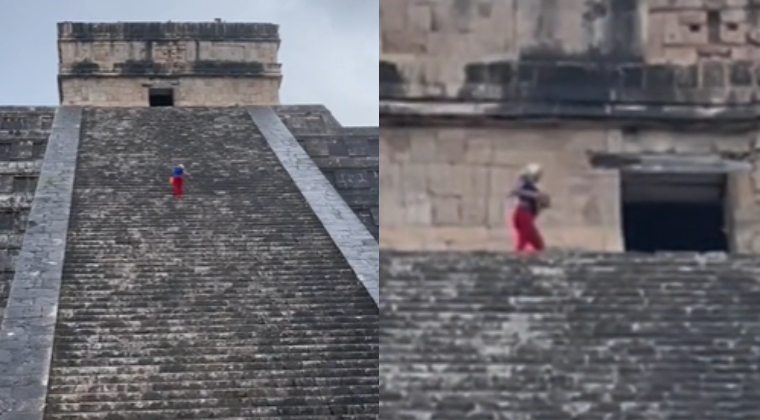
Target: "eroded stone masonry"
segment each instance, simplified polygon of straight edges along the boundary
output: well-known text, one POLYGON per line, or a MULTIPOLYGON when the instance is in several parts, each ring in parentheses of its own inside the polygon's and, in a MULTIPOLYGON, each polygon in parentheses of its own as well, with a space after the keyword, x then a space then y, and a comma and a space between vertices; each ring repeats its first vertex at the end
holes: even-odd
MULTIPOLYGON (((532 160, 546 166, 546 187, 554 194, 554 209, 541 218, 550 244, 557 248, 617 251, 632 248, 628 225, 637 224, 640 231, 661 229, 663 236, 679 235, 662 227, 641 227, 647 207, 660 206, 659 214, 684 214, 677 207, 703 207, 706 218, 693 224, 710 225, 713 232, 692 240, 717 250, 760 253, 760 211, 757 186, 758 134, 757 123, 760 58, 756 40, 760 25, 760 5, 753 1, 667 0, 570 0, 561 2, 512 0, 419 2, 391 0, 383 3, 380 72, 383 172, 381 182, 383 201, 382 247, 412 249, 503 249, 510 235, 503 223, 506 191, 520 166, 532 160)), ((686 247, 660 243, 665 248, 686 247)))
POLYGON ((379 127, 344 127, 324 106, 279 104, 278 25, 216 22, 204 23, 59 23, 61 106, 42 108, 0 107, 0 420, 191 419, 377 419, 379 415, 379 245, 379 127), (167 180, 172 166, 182 162, 189 171, 183 200, 173 199, 167 180))

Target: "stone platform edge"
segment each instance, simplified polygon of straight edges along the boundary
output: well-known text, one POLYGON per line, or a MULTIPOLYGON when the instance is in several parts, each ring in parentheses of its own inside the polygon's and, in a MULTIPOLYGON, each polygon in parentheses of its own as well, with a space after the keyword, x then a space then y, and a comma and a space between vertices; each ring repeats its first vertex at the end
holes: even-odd
POLYGON ((270 106, 246 107, 251 118, 318 218, 378 308, 380 303, 379 288, 379 247, 378 243, 306 152, 270 106))
POLYGON ((62 275, 81 128, 82 108, 60 107, 56 111, 28 221, 27 229, 17 261, 3 321, 0 327, 0 420, 42 420, 44 415, 62 275))

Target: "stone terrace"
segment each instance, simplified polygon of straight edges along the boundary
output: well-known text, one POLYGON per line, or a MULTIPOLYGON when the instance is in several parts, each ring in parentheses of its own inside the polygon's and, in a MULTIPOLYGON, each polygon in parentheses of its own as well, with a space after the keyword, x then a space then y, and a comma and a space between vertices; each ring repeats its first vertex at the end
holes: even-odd
POLYGON ((28 216, 37 182, 46 145, 55 111, 53 107, 0 107, 0 322, 2 322, 6 301, 15 269, 15 261, 22 242, 28 216))
POLYGON ((379 231, 379 129, 375 127, 342 127, 325 107, 317 105, 308 106, 296 106, 276 107, 278 114, 288 128, 331 183, 374 237, 378 241, 379 231))
POLYGON ((755 258, 688 255, 546 255, 536 259, 492 254, 408 253, 383 252, 381 256, 381 411, 383 420, 475 419, 490 420, 619 420, 626 419, 709 420, 754 419, 760 411, 760 314, 760 265, 755 258))

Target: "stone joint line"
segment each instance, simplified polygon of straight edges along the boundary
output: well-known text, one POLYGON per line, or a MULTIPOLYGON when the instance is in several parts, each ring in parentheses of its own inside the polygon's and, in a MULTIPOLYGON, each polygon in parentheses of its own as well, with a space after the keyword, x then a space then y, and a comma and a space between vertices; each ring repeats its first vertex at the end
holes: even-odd
POLYGON ((247 110, 253 121, 316 215, 364 287, 378 306, 380 301, 379 292, 379 248, 378 243, 330 183, 276 114, 271 107, 249 107, 247 110))
POLYGON ((3 321, 0 327, 0 420, 20 419, 29 420, 42 420, 44 413, 62 275, 78 150, 82 113, 80 108, 60 107, 56 112, 29 217, 27 229, 18 258, 3 321))

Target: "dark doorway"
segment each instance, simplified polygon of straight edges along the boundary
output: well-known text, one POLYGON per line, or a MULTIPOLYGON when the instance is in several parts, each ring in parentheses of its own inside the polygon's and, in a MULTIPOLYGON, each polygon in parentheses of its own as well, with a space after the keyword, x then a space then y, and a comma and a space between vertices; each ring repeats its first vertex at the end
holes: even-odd
POLYGON ((725 215, 726 176, 718 174, 664 174, 624 173, 622 177, 622 214, 624 242, 627 251, 649 252, 664 251, 690 251, 694 252, 729 251, 725 215))
POLYGON ((149 89, 149 107, 174 107, 174 93, 172 89, 149 89))

